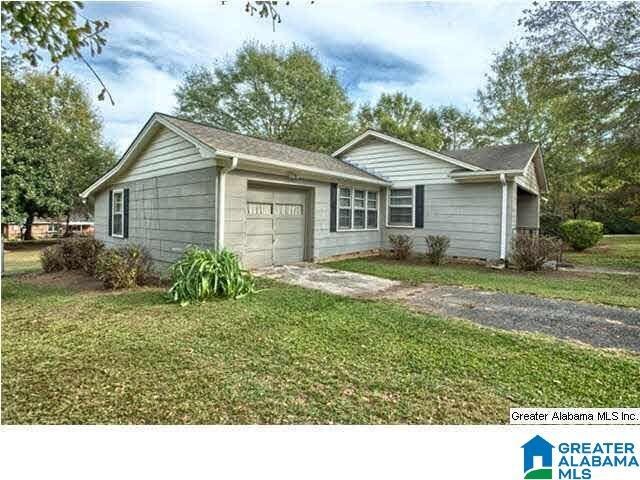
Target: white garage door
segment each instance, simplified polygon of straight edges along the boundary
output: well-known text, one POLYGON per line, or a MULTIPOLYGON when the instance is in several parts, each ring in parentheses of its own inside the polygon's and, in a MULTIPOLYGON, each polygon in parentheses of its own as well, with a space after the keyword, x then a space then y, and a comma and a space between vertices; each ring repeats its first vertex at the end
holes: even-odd
POLYGON ((305 236, 307 207, 306 202, 306 192, 302 190, 269 188, 265 187, 249 187, 247 195, 247 223, 246 227, 247 241, 244 261, 247 266, 254 267, 283 264, 303 261, 305 254, 305 236))

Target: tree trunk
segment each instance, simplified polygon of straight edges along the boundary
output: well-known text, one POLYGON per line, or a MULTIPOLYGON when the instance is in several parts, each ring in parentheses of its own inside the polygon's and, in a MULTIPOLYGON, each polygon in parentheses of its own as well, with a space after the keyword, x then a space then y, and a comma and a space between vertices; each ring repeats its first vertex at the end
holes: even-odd
POLYGON ((72 233, 70 230, 70 212, 66 214, 65 231, 63 236, 66 237, 70 236, 72 233))
POLYGON ((35 214, 29 214, 25 223, 25 229, 24 233, 23 240, 32 240, 32 227, 34 219, 35 214))

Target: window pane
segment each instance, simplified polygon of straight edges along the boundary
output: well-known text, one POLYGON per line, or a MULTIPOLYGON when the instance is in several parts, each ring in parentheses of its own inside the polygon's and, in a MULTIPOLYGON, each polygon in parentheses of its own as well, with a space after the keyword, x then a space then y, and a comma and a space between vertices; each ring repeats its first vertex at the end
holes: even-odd
POLYGON ((117 213, 113 215, 112 233, 115 235, 122 235, 122 214, 118 213, 117 213))
POLYGON ((340 207, 349 207, 351 206, 351 202, 350 198, 342 198, 341 196, 340 201, 340 207))
POLYGON ((363 210, 356 210, 354 213, 354 229, 364 229, 365 227, 365 211, 363 210))
POLYGON ((392 189, 391 192, 391 196, 392 198, 397 197, 404 197, 408 196, 411 197, 414 190, 410 189, 392 189))
POLYGON ((122 213, 122 195, 121 191, 113 194, 113 209, 114 213, 122 213))
POLYGON ((349 209, 339 209, 339 228, 348 229, 352 228, 351 227, 351 210, 349 209))
POLYGON ((411 197, 405 197, 401 198, 391 198, 390 201, 390 205, 409 206, 413 205, 413 201, 411 197))
POLYGON ((368 208, 372 209, 376 209, 377 207, 377 192, 368 192, 367 195, 367 200, 368 208))
POLYGON ((345 188, 340 188, 340 197, 346 197, 350 198, 351 196, 351 189, 345 188))
POLYGON ((367 213, 367 228, 373 229, 377 228, 377 212, 375 211, 369 210, 367 213))
POLYGON ((365 191, 359 190, 355 190, 354 201, 354 206, 357 208, 364 208, 365 206, 365 195, 366 195, 365 191))
POLYGON ((413 213, 411 208, 399 208, 395 207, 390 209, 390 214, 389 225, 406 225, 410 226, 412 223, 412 219, 413 213))

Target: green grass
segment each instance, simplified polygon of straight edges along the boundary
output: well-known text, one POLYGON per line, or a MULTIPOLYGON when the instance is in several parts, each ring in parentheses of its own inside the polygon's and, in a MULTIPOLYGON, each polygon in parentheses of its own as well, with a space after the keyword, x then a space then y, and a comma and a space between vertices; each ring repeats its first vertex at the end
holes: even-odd
POLYGON ((636 270, 640 271, 640 235, 628 235, 626 236, 606 236, 594 247, 581 252, 567 252, 563 255, 565 260, 576 265, 636 270))
POLYGON ((510 293, 521 293, 538 295, 547 297, 640 308, 640 276, 604 275, 579 275, 561 272, 522 273, 513 271, 495 270, 480 266, 453 264, 447 264, 440 266, 433 266, 426 263, 410 263, 377 257, 373 258, 351 259, 326 264, 336 269, 352 271, 417 284, 427 282, 448 285, 457 285, 510 293))
POLYGON ((618 407, 640 405, 640 356, 602 351, 545 337, 493 330, 465 322, 412 313, 399 305, 369 300, 355 300, 264 281, 259 286, 266 289, 237 301, 224 300, 184 307, 165 303, 161 289, 145 289, 124 293, 77 292, 4 279, 2 295, 2 422, 7 423, 212 424, 223 423, 507 423, 510 406, 562 407, 618 407))
POLYGON ((41 271, 40 256, 41 247, 33 248, 14 250, 4 250, 5 273, 8 275, 12 275, 36 272, 41 271))

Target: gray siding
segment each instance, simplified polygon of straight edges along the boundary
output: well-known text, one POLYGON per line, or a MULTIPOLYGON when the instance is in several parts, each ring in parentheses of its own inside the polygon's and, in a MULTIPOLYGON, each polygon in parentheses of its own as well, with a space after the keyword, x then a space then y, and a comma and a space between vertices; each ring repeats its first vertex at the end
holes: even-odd
MULTIPOLYGON (((383 227, 383 246, 389 249, 388 235, 402 233, 413 237, 415 253, 424 253, 426 249, 425 236, 430 234, 447 235, 452 242, 448 254, 454 256, 494 259, 499 257, 500 251, 501 221, 501 206, 502 196, 500 183, 458 183, 449 177, 449 173, 459 167, 431 156, 400 146, 379 140, 370 140, 341 155, 343 159, 374 173, 379 174, 393 182, 394 186, 425 185, 424 218, 424 229, 386 227, 386 208, 382 211, 381 220, 383 227)), ((515 227, 515 203, 515 189, 512 183, 509 187, 508 238, 509 241, 511 229, 515 227)))
POLYGON ((452 256, 487 258, 491 259, 499 257, 501 218, 501 185, 494 183, 434 184, 425 186, 424 215, 424 228, 405 228, 385 227, 384 232, 384 248, 390 248, 388 237, 393 234, 407 234, 414 240, 414 252, 423 254, 426 250, 425 235, 447 235, 451 242, 448 254, 452 256))
POLYGON ((216 168, 206 168, 198 170, 159 176, 147 179, 120 182, 111 186, 97 195, 95 203, 95 219, 96 237, 106 243, 110 247, 131 243, 142 245, 148 249, 158 268, 162 270, 177 259, 188 245, 195 244, 210 248, 215 247, 215 202, 216 168), (108 236, 108 199, 109 191, 117 188, 129 188, 129 238, 124 239, 108 236))
MULTIPOLYGON (((336 255, 376 249, 381 248, 381 230, 371 231, 337 232, 329 232, 330 206, 330 184, 321 182, 300 180, 292 181, 285 177, 237 170, 230 172, 226 177, 225 236, 225 246, 237 253, 241 258, 245 256, 247 239, 246 232, 246 199, 249 182, 259 182, 286 187, 287 185, 306 188, 309 195, 308 199, 309 211, 306 240, 307 260, 319 260, 336 255)), ((368 190, 377 190, 367 185, 368 190)))
POLYGON ((342 159, 372 173, 382 176, 395 184, 415 184, 415 180, 419 178, 422 183, 439 184, 449 184, 454 182, 448 175, 451 170, 459 168, 452 164, 404 147, 379 140, 369 140, 350 150, 341 155, 342 159))
POLYGON ((539 193, 539 187, 537 178, 536 173, 536 168, 534 160, 530 161, 525 170, 523 175, 518 177, 517 183, 523 186, 529 190, 534 193, 539 193))

